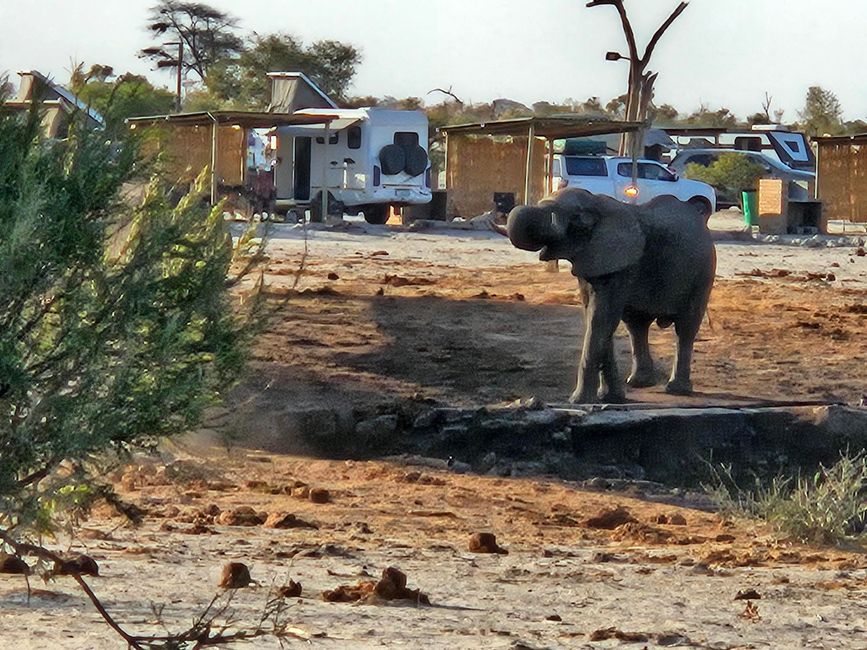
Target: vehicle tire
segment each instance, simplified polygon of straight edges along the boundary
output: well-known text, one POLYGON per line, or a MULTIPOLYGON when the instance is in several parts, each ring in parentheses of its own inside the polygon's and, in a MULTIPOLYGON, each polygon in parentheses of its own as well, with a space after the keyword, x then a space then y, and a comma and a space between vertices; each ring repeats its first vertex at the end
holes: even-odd
POLYGON ((697 209, 702 218, 706 221, 711 215, 712 205, 706 198, 700 197, 693 197, 687 201, 687 203, 697 209))
POLYGON ((384 146, 379 154, 380 164, 383 175, 394 175, 403 171, 406 165, 406 155, 404 149, 397 145, 392 144, 384 146))
POLYGON ((362 210, 364 214, 364 218, 367 223, 375 225, 383 225, 388 221, 389 215, 389 204, 372 204, 363 206, 362 210))
POLYGON ((428 160, 428 155, 422 146, 416 146, 405 151, 405 155, 406 161, 404 169, 409 176, 414 177, 418 176, 424 173, 427 168, 428 160))

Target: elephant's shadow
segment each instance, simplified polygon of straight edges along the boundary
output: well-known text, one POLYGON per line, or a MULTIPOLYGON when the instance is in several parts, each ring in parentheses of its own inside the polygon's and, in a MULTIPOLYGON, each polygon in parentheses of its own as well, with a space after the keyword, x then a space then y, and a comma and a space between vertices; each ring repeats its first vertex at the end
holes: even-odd
MULTIPOLYGON (((358 351, 346 351, 335 354, 335 361, 359 373, 388 377, 439 395, 445 401, 456 403, 487 403, 533 396, 552 403, 566 402, 575 383, 584 322, 584 310, 580 305, 546 304, 493 300, 451 300, 438 297, 397 297, 371 297, 367 303, 367 314, 387 339, 387 344, 358 351)), ((664 380, 673 358, 674 336, 666 330, 653 334, 659 380, 659 386, 629 392, 630 401, 672 401, 664 398, 664 380)), ((627 373, 630 361, 630 345, 625 329, 620 327, 614 337, 618 366, 627 373)))

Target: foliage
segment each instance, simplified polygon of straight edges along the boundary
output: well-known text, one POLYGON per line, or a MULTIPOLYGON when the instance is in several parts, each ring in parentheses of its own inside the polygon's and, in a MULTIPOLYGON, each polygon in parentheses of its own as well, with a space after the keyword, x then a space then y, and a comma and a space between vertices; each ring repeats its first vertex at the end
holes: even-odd
POLYGON ((143 56, 152 60, 159 66, 164 62, 171 63, 171 55, 161 48, 167 36, 183 42, 184 46, 183 71, 194 73, 200 80, 204 80, 212 65, 222 61, 236 57, 243 49, 242 39, 236 34, 238 23, 234 16, 203 3, 174 0, 163 0, 150 9, 147 26, 157 45, 142 52, 143 56))
POLYGON ((843 113, 841 104, 835 94, 818 86, 813 86, 808 89, 803 110, 799 112, 802 128, 809 136, 840 135, 844 130, 842 117, 843 113))
POLYGON ((710 166, 704 166, 693 163, 687 165, 685 171, 685 177, 704 182, 722 190, 731 195, 744 191, 757 189, 758 180, 766 173, 762 166, 743 154, 735 153, 724 153, 710 166))
POLYGON ((137 205, 125 202, 138 163, 134 143, 107 142, 105 135, 74 128, 63 142, 43 140, 36 107, 27 115, 0 115, 0 514, 0 532, 13 530, 16 536, 51 527, 52 514, 71 504, 84 508, 89 493, 79 487, 90 483, 99 456, 109 450, 124 451, 154 438, 187 430, 232 381, 242 364, 243 324, 230 305, 226 276, 232 253, 219 208, 211 211, 201 199, 204 181, 175 204, 168 202, 169 189, 155 176, 143 189, 143 197, 137 205))
POLYGON ((704 127, 723 127, 728 128, 737 126, 738 122, 737 118, 728 108, 722 107, 716 110, 711 110, 708 106, 703 104, 695 111, 686 117, 684 123, 688 125, 704 127))
POLYGON ((318 41, 307 47, 296 37, 284 32, 263 35, 253 34, 251 46, 243 51, 237 59, 221 61, 210 69, 205 80, 209 93, 220 100, 240 106, 263 108, 269 104, 269 86, 268 73, 279 71, 300 71, 315 81, 324 92, 337 101, 343 101, 361 58, 360 52, 351 45, 331 40, 318 41))
POLYGON ((751 490, 741 489, 733 479, 730 466, 714 470, 714 484, 710 491, 722 509, 731 514, 744 514, 766 520, 786 536, 805 542, 821 544, 836 543, 854 535, 863 534, 867 525, 867 456, 862 452, 854 456, 843 454, 839 460, 830 467, 821 466, 812 476, 795 478, 778 476, 764 486, 757 478, 751 490))
POLYGON ((130 117, 165 114, 172 110, 175 100, 174 94, 164 88, 156 88, 143 76, 127 73, 114 78, 113 70, 110 66, 94 65, 85 73, 80 63, 73 71, 70 82, 71 90, 76 93, 81 100, 101 113, 105 119, 109 133, 116 133, 124 128, 124 120, 130 117))

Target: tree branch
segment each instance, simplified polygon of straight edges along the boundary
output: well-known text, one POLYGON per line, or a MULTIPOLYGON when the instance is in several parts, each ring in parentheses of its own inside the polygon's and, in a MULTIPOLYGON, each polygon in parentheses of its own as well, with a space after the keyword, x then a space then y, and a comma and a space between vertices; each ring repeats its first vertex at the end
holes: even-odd
POLYGON ((613 6, 618 11, 630 53, 630 60, 633 64, 640 61, 634 33, 622 0, 594 0, 586 5, 589 8, 605 5, 613 6))
MULTIPOLYGON (((145 650, 137 638, 127 632, 111 617, 98 598, 79 574, 72 574, 72 576, 86 594, 107 624, 125 640, 129 647, 135 650, 145 650)), ((5 530, 0 529, 0 540, 14 550, 16 555, 30 555, 62 565, 64 560, 57 554, 41 546, 17 541, 7 534, 5 530)))
POLYGON ((656 46, 665 32, 688 6, 688 2, 681 2, 664 23, 660 27, 653 36, 650 41, 641 60, 642 67, 647 65, 656 46))

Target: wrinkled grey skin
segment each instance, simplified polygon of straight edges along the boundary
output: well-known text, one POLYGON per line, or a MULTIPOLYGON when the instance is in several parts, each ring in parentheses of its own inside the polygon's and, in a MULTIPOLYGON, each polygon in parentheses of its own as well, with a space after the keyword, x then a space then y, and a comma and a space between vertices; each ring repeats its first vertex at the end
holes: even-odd
POLYGON ((654 320, 662 327, 675 326, 677 348, 671 376, 665 390, 670 393, 684 395, 693 392, 690 376, 693 346, 706 309, 715 274, 716 260, 713 242, 705 221, 693 207, 672 197, 661 197, 637 207, 575 188, 568 188, 534 206, 517 206, 509 215, 507 229, 512 245, 525 250, 540 251, 540 260, 570 260, 573 273, 580 281, 585 308, 585 333, 576 389, 569 400, 574 403, 623 402, 626 394, 618 372, 613 345, 613 335, 621 319, 628 327, 633 351, 632 366, 627 385, 644 388, 655 383, 654 367, 648 344, 648 330, 654 320))

